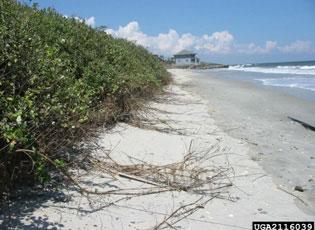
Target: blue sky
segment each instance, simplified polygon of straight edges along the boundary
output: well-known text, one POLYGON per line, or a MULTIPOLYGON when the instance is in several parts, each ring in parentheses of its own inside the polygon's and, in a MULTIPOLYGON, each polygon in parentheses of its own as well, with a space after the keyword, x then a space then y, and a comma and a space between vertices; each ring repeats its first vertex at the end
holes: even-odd
POLYGON ((182 49, 195 50, 203 60, 224 63, 243 63, 281 61, 310 60, 315 60, 315 0, 309 0, 188 0, 51 0, 37 0, 41 8, 51 6, 61 13, 68 16, 77 16, 87 20, 88 25, 95 26, 105 25, 110 29, 106 31, 114 36, 126 38, 146 47, 153 52, 169 56, 182 49))

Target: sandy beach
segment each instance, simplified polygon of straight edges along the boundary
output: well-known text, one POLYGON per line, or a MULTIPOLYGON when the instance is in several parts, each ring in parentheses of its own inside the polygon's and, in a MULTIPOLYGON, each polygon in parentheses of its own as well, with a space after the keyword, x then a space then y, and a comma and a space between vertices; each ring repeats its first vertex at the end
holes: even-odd
MULTIPOLYGON (((98 137, 94 141, 98 148, 91 154, 100 161, 109 156, 119 163, 127 165, 143 162, 147 164, 164 165, 182 161, 187 152, 206 153, 212 156, 199 164, 203 167, 211 167, 217 170, 228 169, 225 175, 233 185, 220 189, 220 196, 198 193, 194 190, 165 192, 142 196, 93 195, 83 196, 75 190, 62 190, 56 193, 32 196, 28 199, 18 200, 11 204, 11 222, 1 222, 6 227, 21 229, 43 228, 48 229, 153 229, 158 226, 167 228, 176 227, 183 229, 251 229, 253 221, 265 220, 284 221, 293 221, 314 220, 312 209, 314 202, 314 140, 315 134, 307 131, 298 124, 285 119, 288 115, 297 117, 302 116, 294 106, 294 99, 283 95, 276 96, 244 83, 230 83, 214 78, 204 81, 194 71, 171 69, 174 81, 166 90, 167 97, 148 103, 153 112, 146 116, 146 123, 139 127, 124 123, 118 123, 112 130, 100 129, 98 137), (196 211, 180 221, 173 213, 180 207, 197 201, 196 211), (305 192, 293 191, 296 184, 305 188, 305 192), (263 102, 271 106, 266 107, 263 102)), ((102 191, 131 188, 147 188, 148 184, 117 175, 115 180, 109 179, 103 171, 96 169, 91 171, 79 172, 78 180, 83 187, 96 189, 102 191)), ((314 118, 310 115, 315 113, 315 108, 307 106, 310 116, 304 115, 310 123, 314 118)), ((0 220, 7 219, 9 213, 5 212, 0 215, 0 220)), ((151 184, 152 190, 156 186, 151 184)), ((222 179, 222 183, 228 179, 222 179)))
POLYGON ((304 128, 301 124, 291 121, 289 116, 315 126, 315 102, 290 95, 289 89, 277 88, 255 85, 246 81, 227 79, 216 77, 216 73, 202 74, 191 72, 191 76, 194 80, 192 90, 198 93, 207 100, 209 104, 211 117, 215 119, 217 125, 223 130, 232 136, 248 142, 251 150, 250 153, 252 159, 258 161, 272 178, 277 185, 284 186, 291 191, 296 186, 301 186, 305 191, 298 194, 310 202, 308 207, 302 206, 301 208, 306 211, 315 212, 315 160, 314 152, 315 148, 315 132, 304 128))

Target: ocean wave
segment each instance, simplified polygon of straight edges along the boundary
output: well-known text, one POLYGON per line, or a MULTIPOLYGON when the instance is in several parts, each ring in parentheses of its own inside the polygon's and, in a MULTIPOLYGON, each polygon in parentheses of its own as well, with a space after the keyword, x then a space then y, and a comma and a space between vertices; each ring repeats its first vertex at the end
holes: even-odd
POLYGON ((300 69, 310 69, 315 70, 315 66, 301 66, 300 69))
POLYGON ((258 72, 262 73, 281 74, 286 74, 305 75, 315 75, 315 66, 286 66, 266 67, 254 67, 242 65, 237 65, 235 66, 231 66, 230 65, 229 70, 234 70, 248 72, 258 72))
POLYGON ((282 69, 292 69, 297 70, 295 69, 308 70, 315 70, 315 66, 313 65, 311 66, 278 66, 275 68, 282 69))
POLYGON ((282 87, 297 88, 304 89, 308 90, 315 91, 315 78, 302 78, 291 77, 287 78, 276 78, 258 79, 254 79, 261 82, 265 85, 275 86, 282 87))
POLYGON ((238 65, 231 66, 228 68, 241 68, 250 67, 254 65, 252 64, 240 64, 238 65))

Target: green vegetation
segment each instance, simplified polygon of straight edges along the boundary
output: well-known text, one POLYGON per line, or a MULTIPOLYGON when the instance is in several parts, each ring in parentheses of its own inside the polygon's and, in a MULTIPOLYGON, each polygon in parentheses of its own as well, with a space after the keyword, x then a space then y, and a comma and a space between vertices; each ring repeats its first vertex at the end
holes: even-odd
POLYGON ((68 146, 74 143, 90 127, 100 123, 113 122, 121 115, 126 113, 133 109, 133 100, 148 98, 160 90, 162 85, 167 83, 169 79, 168 73, 159 61, 145 49, 125 40, 116 39, 105 33, 102 28, 94 29, 73 18, 66 18, 51 9, 38 10, 36 6, 31 7, 18 3, 13 0, 0 0, 0 193, 20 182, 35 180, 45 181, 49 179, 48 163, 45 156, 53 159, 58 167, 64 167, 64 160, 58 156, 57 151, 60 146, 68 146))

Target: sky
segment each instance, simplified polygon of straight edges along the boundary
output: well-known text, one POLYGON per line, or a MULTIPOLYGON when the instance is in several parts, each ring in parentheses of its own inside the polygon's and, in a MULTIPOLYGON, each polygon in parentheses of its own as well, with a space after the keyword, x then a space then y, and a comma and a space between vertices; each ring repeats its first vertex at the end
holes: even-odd
MULTIPOLYGON (((111 34, 115 37, 125 38, 145 47, 154 53, 168 57, 181 50, 185 49, 196 52, 202 61, 230 64, 241 63, 275 62, 286 61, 315 60, 315 0, 38 0, 33 2, 37 2, 41 8, 52 7, 65 16, 82 18, 89 25, 93 27, 106 26, 106 32, 111 34)), ((24 0, 21 2, 29 2, 29 0, 24 0)))

